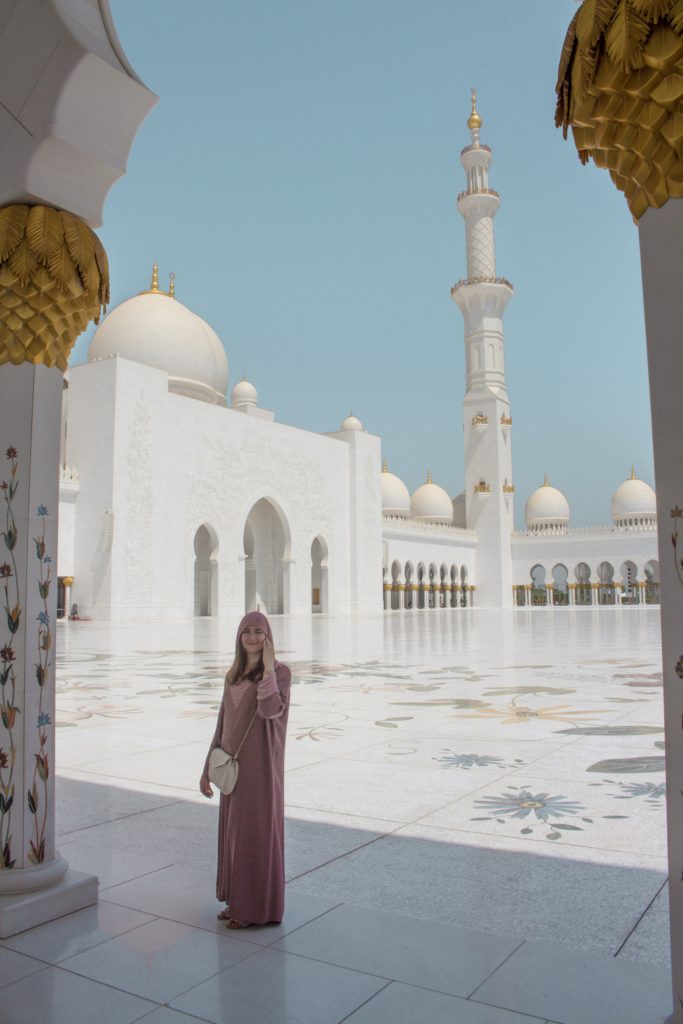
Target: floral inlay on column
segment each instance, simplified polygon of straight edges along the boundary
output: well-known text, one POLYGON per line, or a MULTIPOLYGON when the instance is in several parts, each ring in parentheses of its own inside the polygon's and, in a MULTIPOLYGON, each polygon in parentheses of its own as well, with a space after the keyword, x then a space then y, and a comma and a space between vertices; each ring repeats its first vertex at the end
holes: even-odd
POLYGON ((29 841, 30 849, 28 860, 36 865, 45 859, 45 835, 48 811, 48 790, 49 762, 47 748, 48 735, 47 728, 51 723, 50 715, 43 710, 43 693, 51 665, 50 654, 53 642, 47 601, 51 583, 51 556, 46 553, 45 528, 45 519, 49 514, 47 508, 41 504, 36 511, 42 522, 42 534, 34 539, 35 551, 39 564, 38 590, 44 606, 37 616, 38 625, 37 642, 37 661, 35 665, 35 674, 40 693, 37 721, 39 752, 33 755, 35 759, 32 786, 28 793, 28 804, 35 823, 35 839, 29 841), (42 794, 38 787, 41 782, 42 794))
POLYGON ((9 480, 3 480, 0 487, 5 505, 5 516, 4 529, 2 533, 5 559, 0 566, 4 604, 4 620, 8 635, 0 651, 0 714, 3 726, 7 734, 6 747, 0 746, 0 868, 12 868, 16 862, 12 855, 11 813, 15 795, 14 774, 16 751, 14 732, 16 717, 20 710, 15 703, 16 694, 15 653, 12 645, 14 636, 18 632, 21 615, 21 603, 16 563, 14 554, 17 541, 17 530, 12 504, 18 488, 18 452, 13 446, 6 450, 6 457, 10 464, 9 480))

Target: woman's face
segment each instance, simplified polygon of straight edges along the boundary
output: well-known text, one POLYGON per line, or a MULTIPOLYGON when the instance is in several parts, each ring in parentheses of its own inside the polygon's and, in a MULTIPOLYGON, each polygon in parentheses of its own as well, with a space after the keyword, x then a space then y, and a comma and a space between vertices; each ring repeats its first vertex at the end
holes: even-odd
POLYGON ((243 650, 249 655, 258 655, 262 652, 266 635, 264 631, 259 626, 247 625, 241 634, 241 642, 243 650))

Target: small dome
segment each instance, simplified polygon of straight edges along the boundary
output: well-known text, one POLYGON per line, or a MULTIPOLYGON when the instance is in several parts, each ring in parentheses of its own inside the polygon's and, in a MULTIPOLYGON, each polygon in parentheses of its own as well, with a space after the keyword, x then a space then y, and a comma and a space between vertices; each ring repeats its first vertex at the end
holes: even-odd
POLYGON ((535 530, 541 530, 556 527, 566 527, 570 518, 570 510, 568 501, 562 492, 550 485, 546 476, 544 484, 535 490, 529 498, 525 507, 525 517, 527 528, 535 530))
POLYGON ((622 483, 613 494, 611 502, 611 513, 613 521, 617 524, 625 525, 656 521, 656 496, 654 490, 646 483, 635 476, 636 471, 632 470, 631 477, 622 483))
POLYGON ((248 406, 256 406, 258 402, 258 393, 255 387, 244 377, 234 385, 231 394, 231 401, 232 407, 238 408, 248 406))
POLYGON ((342 423, 340 429, 343 431, 363 431, 364 429, 361 421, 351 413, 342 423))
POLYGON ((426 522, 435 522, 453 524, 453 507, 450 497, 444 489, 433 483, 429 471, 426 483, 416 489, 411 496, 411 510, 413 518, 426 522))
POLYGON ((152 289, 123 302, 109 313, 95 332, 88 353, 88 361, 115 355, 165 371, 169 379, 169 391, 213 404, 224 405, 228 381, 228 359, 219 338, 207 323, 168 293, 158 290, 156 269, 152 289))
POLYGON ((462 528, 467 528, 466 513, 466 493, 463 491, 453 499, 452 503, 453 513, 453 525, 462 528))
POLYGON ((384 514, 398 516, 409 517, 411 513, 411 499, 408 489, 402 480, 388 470, 387 461, 385 460, 381 475, 381 486, 382 510, 384 514))

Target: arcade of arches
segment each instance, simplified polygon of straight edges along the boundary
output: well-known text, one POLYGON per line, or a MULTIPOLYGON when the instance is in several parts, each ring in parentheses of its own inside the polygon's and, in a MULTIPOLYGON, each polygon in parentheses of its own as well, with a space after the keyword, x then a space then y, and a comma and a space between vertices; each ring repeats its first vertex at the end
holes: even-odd
POLYGON ((550 571, 540 563, 534 564, 529 573, 530 583, 514 586, 515 605, 520 606, 576 606, 630 604, 659 604, 659 563, 654 558, 643 565, 640 577, 636 564, 630 560, 623 562, 617 570, 609 561, 602 561, 592 569, 586 562, 580 562, 571 570, 563 563, 555 564, 550 571))

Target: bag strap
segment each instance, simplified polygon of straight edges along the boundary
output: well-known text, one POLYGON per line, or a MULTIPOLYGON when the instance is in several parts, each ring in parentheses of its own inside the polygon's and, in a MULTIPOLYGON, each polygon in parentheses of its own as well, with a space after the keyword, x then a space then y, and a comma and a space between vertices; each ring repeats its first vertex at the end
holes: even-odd
POLYGON ((248 734, 253 724, 258 712, 258 706, 254 713, 237 750, 233 756, 235 759, 239 759, 239 754, 245 741, 248 734))

